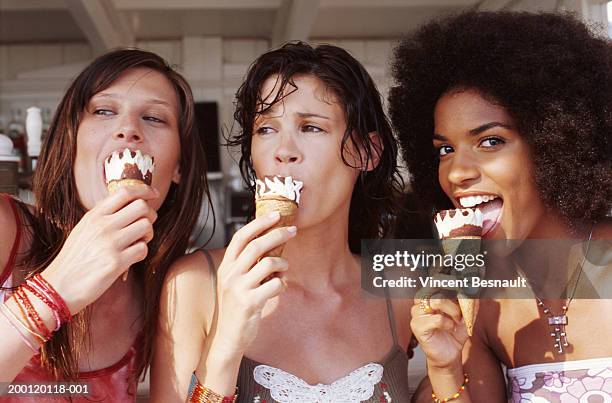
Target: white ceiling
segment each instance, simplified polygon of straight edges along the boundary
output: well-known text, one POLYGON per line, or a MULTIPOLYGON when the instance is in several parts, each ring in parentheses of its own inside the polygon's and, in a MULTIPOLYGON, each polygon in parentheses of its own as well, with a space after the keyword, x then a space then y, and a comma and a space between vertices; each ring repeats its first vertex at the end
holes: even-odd
POLYGON ((138 40, 171 39, 186 36, 219 36, 227 38, 269 38, 274 45, 289 39, 346 38, 395 38, 431 18, 471 8, 490 9, 556 10, 564 3, 572 3, 585 0, 0 0, 0 44, 87 41, 97 50, 133 43, 138 40))

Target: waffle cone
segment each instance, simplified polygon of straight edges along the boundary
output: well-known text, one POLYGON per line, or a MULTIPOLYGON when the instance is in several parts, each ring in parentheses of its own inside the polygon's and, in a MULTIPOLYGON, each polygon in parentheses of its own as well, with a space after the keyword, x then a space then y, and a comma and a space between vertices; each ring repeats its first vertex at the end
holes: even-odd
POLYGON ((473 333, 474 325, 479 306, 477 301, 479 300, 462 297, 464 298, 459 297, 458 300, 460 307, 461 312, 465 323, 468 335, 472 337, 473 333))
POLYGON ((115 192, 119 189, 126 186, 133 186, 146 184, 143 181, 135 179, 123 179, 121 180, 114 180, 110 182, 107 184, 107 188, 109 192, 111 194, 115 192))
MULTIPOLYGON (((280 218, 276 225, 268 230, 266 233, 276 228, 294 225, 298 209, 298 204, 291 200, 281 196, 266 196, 261 198, 256 199, 256 217, 264 216, 276 211, 280 212, 280 218)), ((283 244, 265 254, 264 257, 280 257, 284 249, 284 244, 283 244)))

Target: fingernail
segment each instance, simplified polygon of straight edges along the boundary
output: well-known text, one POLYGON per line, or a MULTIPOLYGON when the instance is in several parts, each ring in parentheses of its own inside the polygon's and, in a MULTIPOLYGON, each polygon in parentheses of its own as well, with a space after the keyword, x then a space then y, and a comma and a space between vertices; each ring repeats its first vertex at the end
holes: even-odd
POLYGON ((295 226, 290 226, 286 228, 286 229, 289 233, 294 234, 297 232, 297 227, 295 226))
POLYGON ((267 216, 271 219, 275 219, 280 217, 280 213, 277 211, 275 211, 271 213, 267 216))

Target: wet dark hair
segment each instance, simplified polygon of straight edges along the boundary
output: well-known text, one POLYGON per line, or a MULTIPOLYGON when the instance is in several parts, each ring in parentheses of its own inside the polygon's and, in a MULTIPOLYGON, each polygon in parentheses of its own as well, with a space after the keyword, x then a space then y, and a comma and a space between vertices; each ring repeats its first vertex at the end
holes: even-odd
POLYGON ((611 141, 612 125, 612 49, 610 39, 597 37, 580 21, 571 15, 500 12, 470 12, 428 23, 401 41, 395 52, 392 68, 396 85, 390 92, 390 114, 410 173, 413 191, 429 207, 446 208, 451 204, 438 183, 438 155, 432 144, 434 128, 434 108, 439 98, 448 91, 474 89, 486 99, 505 108, 514 121, 518 132, 529 144, 535 168, 535 179, 540 197, 548 208, 556 210, 574 227, 603 220, 610 210, 612 197, 611 141))
POLYGON ((250 66, 245 80, 236 94, 236 108, 234 117, 241 129, 228 140, 228 145, 239 146, 241 151, 240 164, 243 177, 253 192, 254 188, 251 184, 256 177, 251 159, 251 142, 254 123, 259 114, 263 113, 297 89, 293 78, 300 75, 311 75, 319 79, 337 97, 345 113, 347 127, 341 143, 343 163, 350 166, 345 157, 350 140, 357 147, 359 166, 365 166, 372 158, 377 149, 370 138, 369 132, 378 132, 383 149, 379 152, 379 162, 376 168, 368 172, 362 172, 353 191, 349 215, 349 246, 354 253, 359 253, 361 239, 385 237, 391 233, 403 185, 398 169, 397 158, 398 146, 382 107, 380 95, 373 81, 363 66, 344 49, 329 45, 312 46, 303 42, 290 42, 279 48, 263 54, 250 66), (280 87, 274 100, 264 103, 268 95, 261 93, 263 83, 272 75, 278 75, 280 87))

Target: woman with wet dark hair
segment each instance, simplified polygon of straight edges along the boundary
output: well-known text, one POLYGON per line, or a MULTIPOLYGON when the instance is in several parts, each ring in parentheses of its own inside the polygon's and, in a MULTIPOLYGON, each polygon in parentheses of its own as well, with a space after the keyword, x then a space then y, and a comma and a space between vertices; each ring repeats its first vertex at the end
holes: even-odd
MULTIPOLYGON (((427 357, 428 371, 436 402, 449 397, 458 402, 538 402, 609 401, 612 397, 612 345, 605 340, 612 331, 612 322, 605 319, 612 308, 612 300, 577 298, 590 279, 605 289, 612 286, 609 256, 612 227, 609 218, 612 197, 612 47, 609 39, 595 36, 583 22, 569 15, 498 12, 471 12, 426 24, 401 42, 395 52, 392 71, 397 84, 390 92, 390 112, 411 176, 413 190, 430 208, 478 208, 484 214, 482 238, 513 246, 503 251, 529 279, 529 269, 543 271, 545 266, 533 267, 533 260, 520 262, 520 257, 534 245, 524 240, 539 239, 576 240, 574 249, 553 251, 556 256, 565 256, 570 268, 562 298, 545 298, 533 287, 531 299, 482 299, 473 334, 469 339, 456 300, 424 298, 412 308, 412 328, 427 357), (504 375, 500 362, 508 369, 504 375)), ((424 387, 420 399, 431 401, 431 387, 424 387)), ((551 277, 564 278, 560 266, 551 277)), ((543 255, 543 249, 532 256, 543 255)))
POLYGON ((411 302, 364 298, 361 293, 359 252, 361 239, 385 237, 390 232, 402 189, 397 164, 397 148, 374 83, 361 64, 341 48, 326 45, 312 46, 298 41, 261 55, 251 66, 237 94, 235 117, 241 129, 229 142, 242 148, 240 164, 246 182, 274 175, 290 176, 304 182, 295 225, 267 231, 280 219, 278 215, 258 217, 236 233, 226 250, 192 254, 178 262, 166 281, 158 346, 152 375, 154 401, 185 400, 193 371, 197 379, 196 393, 231 399, 237 385, 238 401, 337 401, 341 398, 371 402, 408 400, 406 352, 411 335, 407 321, 411 302), (263 257, 266 252, 284 243, 283 257, 263 257), (211 292, 217 292, 217 299, 209 297, 211 292))
MULTIPOLYGON (((0 198, 0 283, 2 287, 0 311, 0 378, 3 382, 32 382, 74 381, 87 384, 88 394, 82 397, 72 397, 72 401, 135 401, 137 380, 150 362, 162 281, 172 261, 185 253, 207 189, 203 154, 195 125, 192 92, 186 81, 159 56, 142 50, 125 49, 110 52, 97 58, 76 77, 60 103, 44 143, 33 181, 36 204, 29 207, 3 194, 0 198), (110 195, 105 182, 104 162, 113 152, 127 149, 151 155, 156 163, 151 185, 127 186, 110 195)), ((12 395, 1 401, 57 401, 54 395, 27 397, 12 395)))

